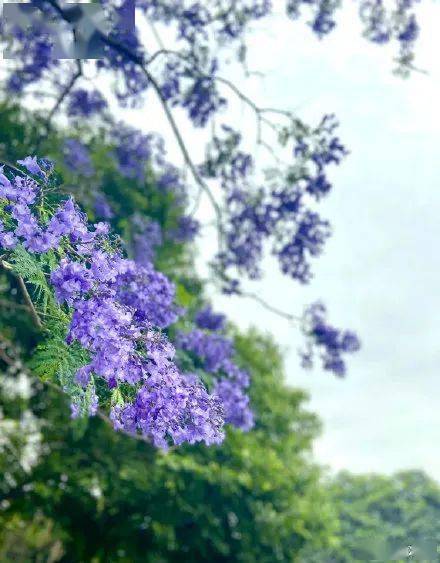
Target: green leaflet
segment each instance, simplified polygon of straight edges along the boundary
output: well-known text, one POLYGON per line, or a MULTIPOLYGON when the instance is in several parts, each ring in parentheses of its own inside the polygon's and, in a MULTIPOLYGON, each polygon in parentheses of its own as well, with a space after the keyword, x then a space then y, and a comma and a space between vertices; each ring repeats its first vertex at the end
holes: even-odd
MULTIPOLYGON (((18 245, 11 253, 10 258, 14 273, 22 277, 27 284, 31 284, 31 297, 39 313, 66 323, 68 322, 68 316, 56 302, 52 289, 48 283, 46 271, 49 272, 55 268, 58 262, 55 253, 52 251, 39 255, 35 255, 28 252, 22 245, 18 245)), ((43 321, 47 320, 44 317, 43 321)))
POLYGON ((10 260, 13 265, 14 272, 33 285, 35 297, 41 307, 43 312, 46 312, 49 302, 54 299, 52 292, 48 285, 42 265, 36 256, 29 253, 22 245, 19 245, 12 251, 10 260))
POLYGON ((51 325, 51 338, 36 347, 28 364, 35 374, 44 381, 50 381, 54 383, 59 383, 64 390, 70 394, 74 392, 78 387, 74 380, 74 376, 77 370, 88 362, 89 358, 88 354, 79 344, 75 343, 67 345, 65 341, 65 330, 58 326, 51 325))

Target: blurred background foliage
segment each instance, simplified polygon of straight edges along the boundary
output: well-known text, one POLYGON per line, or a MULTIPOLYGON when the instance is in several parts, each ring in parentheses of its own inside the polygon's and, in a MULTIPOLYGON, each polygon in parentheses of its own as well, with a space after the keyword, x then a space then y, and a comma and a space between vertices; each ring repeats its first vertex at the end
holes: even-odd
MULTIPOLYGON (((253 329, 243 335, 232 326, 228 328, 236 343, 239 363, 252 374, 251 400, 256 419, 255 429, 247 433, 229 428, 225 442, 220 447, 186 446, 163 453, 144 442, 115 433, 104 420, 70 421, 66 398, 35 379, 27 366, 38 339, 18 298, 15 307, 0 305, 1 352, 8 346, 8 358, 15 357, 15 362, 7 362, 0 352, 1 379, 0 392, 0 561, 97 562, 237 561, 248 562, 298 561, 347 562, 361 560, 407 560, 400 550, 412 542, 421 554, 432 553, 440 539, 440 487, 423 473, 412 471, 391 476, 356 476, 344 473, 330 479, 312 459, 312 445, 320 430, 319 419, 303 406, 308 397, 303 391, 288 387, 284 382, 282 356, 271 338, 253 329), (14 348, 13 341, 21 341, 21 349, 14 348)), ((36 151, 55 160, 64 186, 94 218, 93 191, 96 184, 106 196, 115 214, 110 223, 128 244, 133 236, 131 219, 136 213, 159 222, 165 232, 174 229, 183 211, 170 193, 159 190, 151 173, 143 183, 120 176, 109 157, 112 142, 105 127, 94 132, 82 128, 81 139, 87 139, 97 175, 91 180, 74 174, 64 163, 63 146, 65 139, 77 136, 79 131, 52 130, 45 138, 42 117, 5 101, 0 107, 0 161, 12 162, 36 151)), ((176 284, 179 304, 196 311, 204 297, 204 282, 195 275, 191 246, 167 237, 157 249, 156 263, 176 284)), ((3 294, 18 295, 12 279, 2 272, 0 279, 3 294)))

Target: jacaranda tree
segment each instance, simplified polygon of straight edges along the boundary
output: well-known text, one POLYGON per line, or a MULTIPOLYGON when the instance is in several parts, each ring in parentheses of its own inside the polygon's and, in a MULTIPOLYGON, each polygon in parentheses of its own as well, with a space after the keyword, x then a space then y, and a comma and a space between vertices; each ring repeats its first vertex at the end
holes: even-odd
MULTIPOLYGON (((273 8, 270 0, 188 2, 159 0, 103 1, 92 6, 66 4, 53 0, 41 0, 5 9, 0 32, 6 54, 0 180, 0 262, 2 270, 1 361, 13 379, 39 377, 38 397, 67 394, 71 416, 81 428, 93 414, 125 436, 111 438, 119 449, 120 440, 146 442, 151 457, 151 446, 166 449, 204 442, 214 453, 196 450, 188 463, 189 473, 212 456, 227 459, 228 442, 219 447, 227 434, 252 443, 266 417, 279 416, 275 405, 252 403, 254 385, 258 388, 258 366, 242 360, 244 347, 253 350, 260 337, 251 333, 240 353, 232 327, 223 314, 214 312, 202 293, 205 283, 215 283, 224 293, 255 299, 259 304, 297 324, 305 339, 301 360, 306 368, 318 357, 324 369, 342 377, 346 371, 345 354, 359 350, 357 334, 331 325, 323 302, 313 303, 302 313, 281 312, 244 288, 243 282, 263 277, 262 260, 267 252, 275 257, 283 274, 304 285, 312 279, 313 260, 320 255, 331 232, 330 223, 315 211, 332 189, 327 170, 341 162, 349 152, 338 137, 336 116, 326 115, 315 125, 306 124, 289 109, 261 107, 222 74, 226 55, 233 55, 246 72, 246 36, 255 21, 269 16, 273 8), (185 172, 169 161, 161 136, 122 123, 117 106, 148 109, 148 96, 155 96, 183 157, 185 172), (210 206, 216 233, 210 280, 201 282, 194 271, 191 242, 203 233, 195 216, 202 197, 210 206), (233 125, 228 109, 233 97, 242 101, 255 115, 256 144, 273 158, 273 166, 263 171, 257 159, 244 149, 243 133, 233 125), (174 114, 185 112, 189 127, 204 130, 209 137, 203 160, 194 155, 174 114), (11 95, 21 104, 10 104, 11 95), (34 107, 32 115, 23 108, 34 107)), ((292 511, 287 518, 282 499, 269 498, 272 509, 265 506, 260 535, 267 550, 252 556, 252 541, 231 553, 233 534, 221 538, 214 552, 186 546, 191 556, 246 560, 290 559, 313 534, 309 520, 299 526, 294 499, 286 497, 292 511)), ((413 0, 397 0, 391 7, 380 1, 359 1, 359 12, 367 41, 397 44, 397 71, 407 75, 413 68, 413 47, 419 31, 413 0)), ((339 2, 326 0, 286 1, 286 16, 294 20, 306 17, 313 33, 322 39, 336 27, 339 2)), ((86 546, 76 557, 110 559, 105 547, 86 546)), ((161 522, 154 527, 154 542, 163 532, 173 538, 177 527, 161 522)), ((263 503, 268 478, 250 511, 255 528, 259 503, 263 503)), ((268 440, 284 464, 273 425, 268 440)), ((301 433, 286 427, 282 439, 295 442, 301 433)), ((58 512, 41 515, 57 527, 58 512)), ((75 536, 61 525, 60 542, 75 536)), ((285 491, 292 476, 289 472, 276 491, 285 491)), ((154 560, 169 559, 174 548, 169 547, 154 560)), ((175 459, 172 455, 159 464, 161 470, 175 459)), ((264 448, 257 442, 252 447, 264 457, 264 448)), ((314 478, 305 477, 304 491, 314 478)), ((175 557, 182 557, 180 539, 175 557)), ((18 481, 10 474, 12 490, 18 481)), ((172 466, 159 476, 165 480, 172 466)), ((94 421, 86 436, 97 427, 94 421)), ((15 447, 26 448, 26 440, 15 447)))
MULTIPOLYGON (((74 357, 65 342, 66 322, 55 318, 57 306, 49 303, 42 318, 51 318, 51 336, 43 337, 17 287, 17 277, 6 270, 0 280, 9 290, 7 305, 1 307, 2 339, 2 364, 5 368, 0 387, 2 409, 0 459, 2 473, 0 523, 0 560, 103 561, 231 561, 263 561, 288 560, 308 545, 317 550, 332 547, 338 522, 319 479, 320 471, 310 460, 310 446, 320 427, 315 416, 303 410, 304 393, 285 387, 280 356, 273 342, 255 331, 242 336, 221 316, 204 307, 203 284, 194 274, 190 248, 172 234, 156 247, 155 261, 175 283, 177 304, 193 314, 197 328, 188 331, 189 319, 178 321, 169 332, 169 338, 184 341, 175 354, 180 366, 188 373, 197 373, 208 388, 217 385, 215 367, 216 349, 201 358, 192 349, 195 330, 200 340, 214 334, 213 345, 235 347, 234 368, 253 375, 249 389, 250 403, 227 385, 216 393, 231 414, 231 423, 223 443, 212 447, 182 445, 170 449, 164 454, 148 440, 130 438, 114 431, 101 405, 98 417, 69 419, 68 399, 54 374, 68 374, 74 357), (39 384, 35 372, 44 380, 39 384)), ((109 172, 103 176, 102 187, 113 210, 112 222, 133 241, 127 221, 119 206, 143 219, 152 213, 164 232, 173 232, 179 218, 172 196, 158 191, 154 178, 141 182, 128 182, 113 166, 101 144, 88 146, 92 164, 101 170, 110 165, 109 172)), ((0 134, 0 146, 8 146, 11 160, 35 139, 39 118, 17 106, 3 105, 4 126, 0 134), (10 142, 16 136, 21 142, 10 142)), ((44 151, 60 159, 65 141, 60 131, 44 140, 44 151)), ((85 209, 94 214, 94 195, 77 193, 85 209)), ((88 408, 87 389, 78 386, 82 408, 88 408)), ((67 166, 61 170, 66 184, 74 180, 67 166)))

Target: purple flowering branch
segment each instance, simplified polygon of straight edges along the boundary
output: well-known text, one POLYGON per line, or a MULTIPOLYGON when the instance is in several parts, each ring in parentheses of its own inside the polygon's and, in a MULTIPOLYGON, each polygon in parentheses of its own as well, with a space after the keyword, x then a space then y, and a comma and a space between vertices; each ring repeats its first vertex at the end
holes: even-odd
MULTIPOLYGON (((262 125, 265 125, 272 129, 275 133, 279 133, 278 126, 263 115, 271 113, 288 118, 292 123, 295 117, 291 111, 267 107, 260 107, 248 96, 231 81, 223 77, 216 75, 212 76, 197 70, 196 74, 197 78, 209 79, 213 78, 216 81, 226 86, 243 102, 252 109, 256 117, 257 137, 256 141, 258 145, 264 147, 273 157, 279 163, 279 158, 276 154, 272 146, 263 139, 262 125)), ((164 48, 161 48, 149 58, 145 64, 145 68, 149 66, 155 60, 162 55, 170 55, 178 58, 188 64, 188 69, 191 69, 189 58, 185 55, 176 51, 164 48)))
MULTIPOLYGON (((59 377, 63 390, 70 394, 72 417, 97 414, 101 400, 107 405, 109 396, 96 393, 95 378, 111 392, 109 419, 116 430, 131 434, 139 434, 158 447, 168 448, 170 441, 174 444, 204 442, 208 445, 221 442, 224 437, 223 427, 232 392, 240 397, 241 408, 247 409, 248 399, 242 389, 222 385, 218 393, 209 393, 198 377, 181 371, 174 359, 175 348, 163 330, 175 322, 182 312, 175 303, 175 287, 163 274, 155 270, 151 263, 140 264, 125 258, 120 248, 112 244, 108 224, 100 223, 92 225, 71 198, 61 202, 55 210, 51 209, 49 221, 44 218, 43 187, 33 180, 34 175, 50 186, 52 169, 46 161, 29 156, 18 162, 27 168, 29 174, 21 174, 10 178, 0 170, 0 195, 3 202, 4 221, 0 225, 0 245, 6 253, 10 252, 19 274, 28 275, 30 280, 49 277, 44 298, 49 301, 55 324, 48 324, 48 337, 56 358, 53 373, 59 377), (50 250, 55 259, 49 267, 47 254, 50 250), (62 356, 67 356, 67 366, 62 356)), ((38 321, 42 324, 28 293, 23 297, 38 321)), ((238 415, 226 420, 232 424, 239 420, 238 415)), ((23 282, 22 291, 28 292, 23 282)))
MULTIPOLYGON (((9 366, 19 368, 28 377, 33 381, 35 380, 35 376, 25 365, 21 358, 18 347, 10 340, 0 333, 0 359, 9 366)), ((45 386, 53 390, 59 394, 65 396, 65 391, 58 385, 49 380, 37 380, 45 386)), ((151 440, 143 435, 131 433, 121 429, 121 433, 133 439, 147 443, 151 446, 151 440)), ((100 409, 98 409, 95 414, 109 426, 113 427, 113 421, 100 409)))

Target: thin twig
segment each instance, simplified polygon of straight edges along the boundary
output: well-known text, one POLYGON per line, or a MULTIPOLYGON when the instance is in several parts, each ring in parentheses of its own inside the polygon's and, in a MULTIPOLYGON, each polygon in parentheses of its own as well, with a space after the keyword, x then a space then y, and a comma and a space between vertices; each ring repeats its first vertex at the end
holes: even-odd
POLYGON ((18 283, 24 299, 28 307, 30 313, 35 325, 40 329, 43 327, 41 320, 35 308, 26 286, 25 282, 21 276, 16 276, 18 283))
MULTIPOLYGON (((71 78, 57 99, 56 102, 50 111, 47 118, 45 122, 45 127, 47 132, 49 132, 51 127, 51 122, 53 117, 65 99, 72 89, 76 82, 82 74, 82 68, 81 61, 77 59, 76 62, 77 67, 77 71, 73 74, 71 78)), ((41 144, 42 139, 41 137, 37 144, 38 148, 41 144)))
POLYGON ((251 292, 240 292, 239 295, 240 296, 252 299, 259 303, 265 308, 271 312, 274 313, 291 322, 297 323, 302 321, 301 317, 286 312, 273 306, 266 302, 266 301, 256 294, 251 292))
POLYGON ((35 325, 40 329, 43 327, 41 320, 36 310, 33 302, 30 296, 23 278, 15 273, 10 265, 6 263, 2 260, 0 260, 0 266, 14 274, 14 275, 17 280, 20 290, 25 301, 30 314, 35 325))

